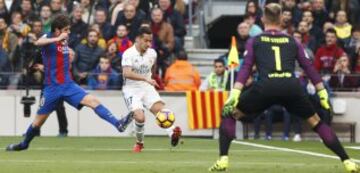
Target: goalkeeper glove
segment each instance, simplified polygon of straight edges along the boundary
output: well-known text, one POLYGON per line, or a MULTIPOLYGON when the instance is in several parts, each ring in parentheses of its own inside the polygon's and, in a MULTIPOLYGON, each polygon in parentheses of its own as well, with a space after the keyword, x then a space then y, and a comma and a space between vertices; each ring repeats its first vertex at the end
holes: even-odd
POLYGON ((320 99, 320 103, 323 108, 327 110, 331 109, 330 108, 329 99, 328 94, 326 89, 322 89, 317 92, 317 93, 320 99))
POLYGON ((223 112, 222 116, 228 116, 232 114, 230 113, 232 113, 234 109, 237 105, 239 101, 240 93, 241 95, 241 90, 237 89, 232 89, 230 93, 230 95, 226 101, 224 105, 223 112))

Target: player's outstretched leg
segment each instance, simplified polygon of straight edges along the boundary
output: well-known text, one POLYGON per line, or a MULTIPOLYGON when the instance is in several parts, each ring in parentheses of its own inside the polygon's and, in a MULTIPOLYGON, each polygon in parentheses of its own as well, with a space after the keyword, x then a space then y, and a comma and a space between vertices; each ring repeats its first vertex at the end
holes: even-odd
POLYGON ((228 152, 232 141, 235 137, 235 133, 236 121, 234 118, 230 117, 222 117, 222 119, 219 130, 219 145, 220 157, 214 164, 214 165, 209 168, 209 171, 226 171, 229 165, 228 152))
MULTIPOLYGON (((182 131, 180 127, 173 124, 173 125, 168 128, 165 129, 169 136, 171 140, 170 141, 172 147, 176 147, 178 144, 180 140, 182 133, 182 131)), ((162 101, 157 101, 159 102, 154 103, 151 108, 150 111, 156 116, 160 111, 164 109, 165 105, 162 101)))
MULTIPOLYGON (((111 124, 121 132, 120 125, 120 120, 119 120, 104 106, 103 106, 97 98, 89 94, 88 94, 81 100, 81 104, 89 107, 93 109, 94 111, 98 116, 106 121, 111 124)), ((134 112, 130 112, 127 116, 134 114, 132 113, 134 112)))
POLYGON ((133 121, 134 117, 134 113, 131 111, 129 114, 119 120, 119 124, 118 129, 120 132, 124 132, 130 123, 133 121))
POLYGON ((7 146, 6 151, 20 151, 25 150, 29 147, 30 143, 36 135, 38 135, 40 131, 40 128, 44 122, 45 122, 48 117, 48 115, 37 115, 34 121, 28 128, 25 134, 25 137, 23 141, 19 143, 15 144, 11 144, 7 146))
MULTIPOLYGON (((341 160, 342 161, 347 172, 352 173, 356 173, 360 172, 360 168, 359 167, 355 162, 350 159, 337 137, 333 130, 325 123, 321 121, 317 121, 319 122, 314 126, 313 130, 319 135, 323 142, 325 146, 335 153, 341 160)), ((312 124, 318 119, 319 119, 318 116, 314 117, 315 116, 308 118, 309 123, 312 124)))

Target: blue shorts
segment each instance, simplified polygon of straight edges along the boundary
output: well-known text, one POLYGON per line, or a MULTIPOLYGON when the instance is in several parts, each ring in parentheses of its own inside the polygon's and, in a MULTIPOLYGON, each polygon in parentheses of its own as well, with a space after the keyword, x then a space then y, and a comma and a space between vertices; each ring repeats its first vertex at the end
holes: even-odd
POLYGON ((39 110, 38 108, 37 114, 49 114, 56 109, 59 103, 63 101, 67 102, 69 104, 78 109, 81 109, 82 105, 80 103, 84 97, 88 94, 85 90, 75 83, 67 83, 69 84, 57 85, 48 85, 43 88, 40 100, 39 110))

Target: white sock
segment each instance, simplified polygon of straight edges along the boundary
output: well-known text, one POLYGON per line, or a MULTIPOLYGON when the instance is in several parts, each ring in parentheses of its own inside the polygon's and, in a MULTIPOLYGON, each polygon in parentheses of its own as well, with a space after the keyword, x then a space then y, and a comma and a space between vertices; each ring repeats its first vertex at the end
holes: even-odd
POLYGON ((172 126, 166 129, 165 129, 169 136, 171 139, 171 137, 173 133, 174 128, 175 130, 175 125, 173 124, 172 126))
POLYGON ((144 123, 139 123, 135 121, 135 128, 136 138, 138 143, 143 143, 144 135, 144 123))

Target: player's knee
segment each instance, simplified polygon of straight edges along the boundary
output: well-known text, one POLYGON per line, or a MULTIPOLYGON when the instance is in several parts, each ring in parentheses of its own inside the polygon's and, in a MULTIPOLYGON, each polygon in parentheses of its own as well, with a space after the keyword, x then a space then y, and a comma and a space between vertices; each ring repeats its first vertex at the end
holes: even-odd
POLYGON ((236 128, 236 120, 232 118, 228 117, 229 118, 223 118, 220 126, 220 133, 222 133, 222 134, 227 136, 229 138, 234 139, 236 136, 236 132, 235 134, 236 128))
POLYGON ((135 110, 134 113, 134 118, 137 123, 144 123, 145 121, 145 116, 143 111, 141 110, 135 110))
POLYGON ((91 95, 87 95, 84 100, 83 103, 83 105, 90 107, 94 109, 95 108, 99 105, 100 105, 100 102, 95 96, 91 95))

